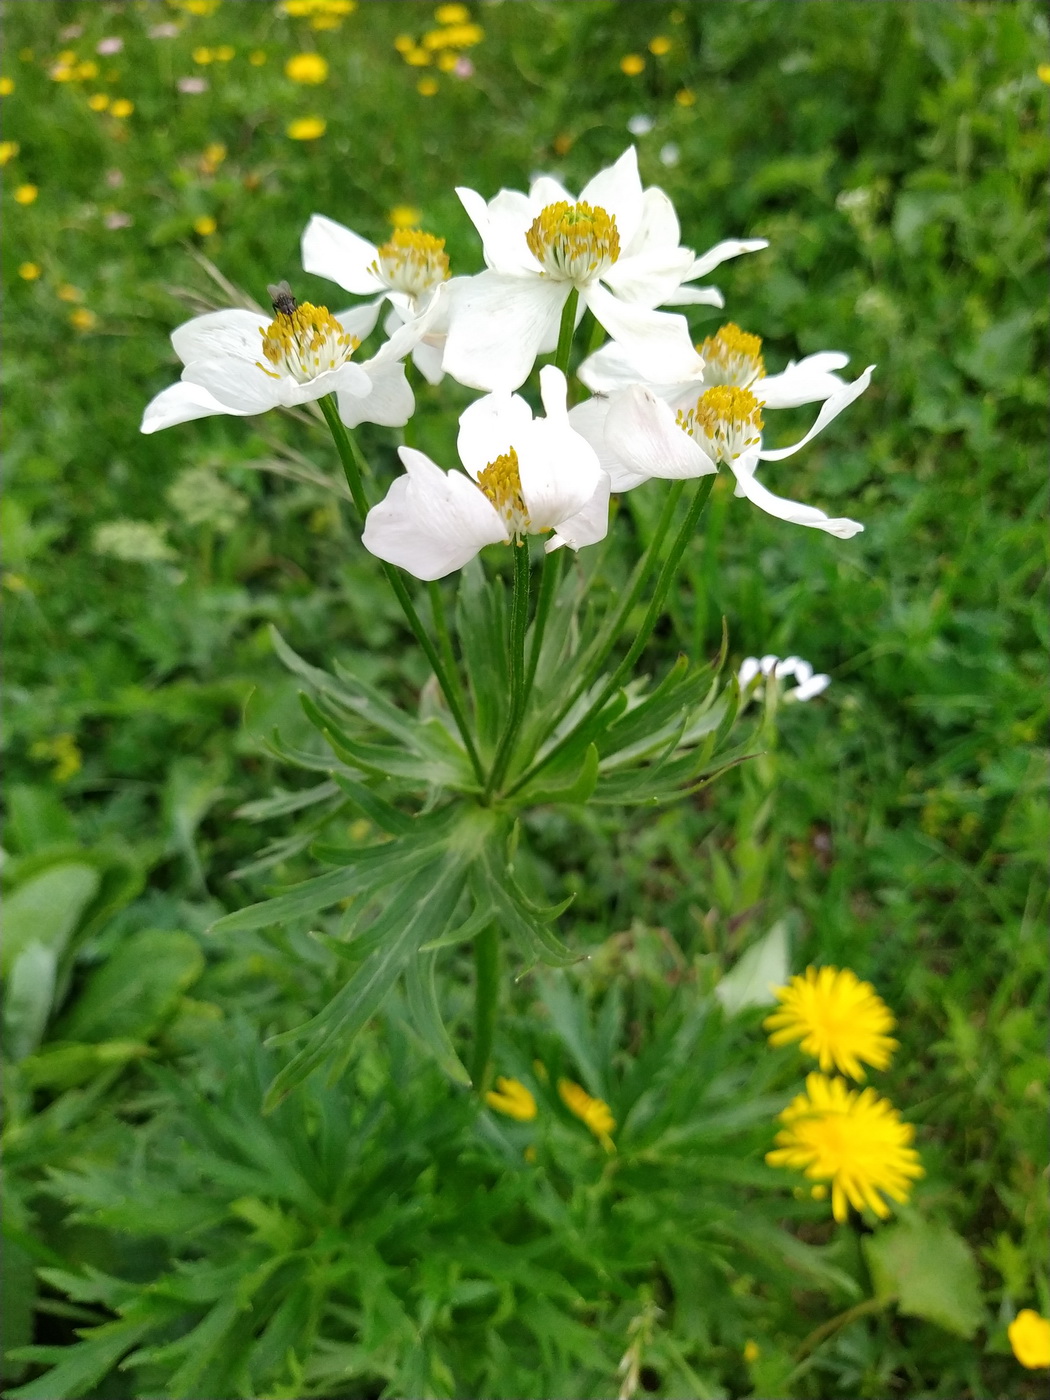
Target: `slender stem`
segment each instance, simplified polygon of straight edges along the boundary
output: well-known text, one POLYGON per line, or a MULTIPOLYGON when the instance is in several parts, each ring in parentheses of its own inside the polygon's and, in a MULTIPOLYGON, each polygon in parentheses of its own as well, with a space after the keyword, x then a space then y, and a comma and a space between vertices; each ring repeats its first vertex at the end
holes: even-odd
POLYGON ((662 567, 645 616, 633 643, 595 701, 574 728, 555 745, 522 776, 507 795, 511 796, 582 736, 590 736, 600 728, 601 712, 615 694, 641 654, 661 613, 666 596, 685 550, 695 533, 696 526, 711 494, 715 478, 713 474, 701 479, 698 489, 662 567))
POLYGON ((594 353, 600 348, 604 341, 606 335, 604 328, 598 320, 594 318, 592 312, 592 324, 585 353, 585 357, 594 353))
POLYGON ((500 946, 498 925, 491 924, 474 939, 475 983, 475 1026, 472 1073, 473 1086, 480 1097, 488 1091, 492 1076, 492 1053, 499 998, 500 964, 500 946))
POLYGON ((558 342, 554 364, 567 376, 571 349, 575 328, 576 311, 578 302, 578 289, 573 285, 563 309, 560 325, 558 342))
POLYGON ((533 633, 525 679, 526 702, 535 680, 547 622, 561 575, 561 560, 566 551, 563 547, 549 556, 545 551, 541 557, 541 580, 533 626, 533 633))
MULTIPOLYGON (((484 773, 470 729, 459 689, 450 679, 445 663, 426 630, 397 568, 386 561, 380 560, 382 569, 420 646, 423 650, 445 697, 479 783, 484 782, 484 773)), ((351 434, 339 416, 335 397, 329 394, 318 401, 332 433, 356 510, 363 523, 368 511, 368 501, 363 482, 363 474, 368 471, 368 466, 351 434)))
POLYGON ((503 778, 509 763, 521 721, 525 712, 526 695, 525 640, 527 627, 530 584, 530 562, 528 545, 521 541, 514 549, 514 582, 511 613, 509 669, 511 703, 507 722, 496 753, 486 787, 486 795, 491 796, 503 778))
POLYGON ((861 1317, 885 1310, 895 1299, 893 1295, 889 1295, 866 1299, 823 1323, 806 1337, 801 1344, 796 1355, 796 1361, 800 1362, 833 1333, 861 1317))

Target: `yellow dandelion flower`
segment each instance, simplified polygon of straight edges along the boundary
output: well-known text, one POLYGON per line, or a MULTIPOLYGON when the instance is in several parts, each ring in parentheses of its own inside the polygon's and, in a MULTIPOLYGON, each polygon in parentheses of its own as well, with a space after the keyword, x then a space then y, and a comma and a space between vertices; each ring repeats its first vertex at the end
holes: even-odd
POLYGON ((1022 1309, 1008 1327, 1007 1332, 1014 1355, 1021 1365, 1028 1369, 1050 1368, 1050 1321, 1031 1309, 1022 1309))
POLYGON ((683 88, 678 91, 675 96, 675 101, 678 106, 685 108, 693 107, 696 103, 696 95, 691 89, 683 88))
POLYGON ((415 206, 403 205, 396 205, 389 212, 388 218, 394 229, 411 229, 418 226, 422 218, 422 211, 415 206))
POLYGON ((194 220, 193 225, 194 232, 202 237, 207 237, 215 233, 217 229, 217 221, 210 215, 201 215, 194 220))
POLYGON ((63 83, 73 81, 75 74, 74 68, 69 65, 61 63, 56 63, 49 71, 49 76, 52 81, 63 83))
POLYGON ((20 150, 20 144, 16 141, 6 140, 0 142, 0 167, 4 166, 17 156, 20 150))
POLYGON ((90 109, 96 112, 104 112, 110 105, 110 99, 108 95, 104 93, 94 93, 88 99, 88 105, 90 109))
POLYGON ((78 307, 69 314, 69 323, 77 330, 86 332, 94 328, 97 323, 97 317, 94 312, 85 307, 78 307))
POLYGON ((496 1081, 496 1089, 485 1094, 487 1105, 498 1112, 521 1122, 532 1121, 537 1115, 537 1106, 534 1096, 525 1085, 515 1079, 500 1076, 496 1081))
POLYGON ((267 61, 267 53, 263 50, 254 50, 249 55, 248 62, 253 66, 259 67, 264 65, 267 61))
POLYGON ((234 46, 228 44, 224 44, 217 47, 214 51, 214 57, 217 62, 229 62, 236 56, 236 50, 234 46))
POLYGON ((324 135, 326 128, 326 122, 324 118, 316 116, 309 116, 294 119, 286 129, 286 133, 289 138, 300 141, 308 141, 317 139, 324 135))
POLYGON ((315 14, 309 21, 311 29, 319 32, 324 31, 331 31, 339 28, 341 23, 340 18, 334 14, 322 14, 315 14))
POLYGON ((393 45, 396 51, 404 55, 416 47, 414 38, 410 35, 403 33, 396 35, 393 41, 393 45))
POLYGON ((285 65, 285 75, 294 82, 309 85, 318 85, 325 82, 329 73, 329 65, 322 55, 312 52, 304 52, 289 58, 285 65))
POLYGON ((417 90, 423 97, 430 97, 436 95, 439 89, 439 84, 436 78, 430 77, 422 77, 417 84, 417 90))
POLYGON ((602 1100, 591 1096, 578 1084, 563 1078, 558 1081, 558 1093, 566 1107, 596 1136, 608 1152, 615 1151, 614 1146, 610 1135, 616 1124, 608 1105, 602 1100))
POLYGON ((645 60, 640 54, 632 53, 624 56, 620 61, 620 67, 622 72, 629 76, 636 76, 642 73, 645 68, 645 60))
POLYGON ((63 283, 57 289, 56 294, 60 300, 70 303, 76 303, 80 302, 84 299, 84 295, 83 291, 74 285, 67 283, 63 283))
POLYGON ((218 142, 212 142, 206 146, 202 155, 202 163, 211 174, 225 160, 228 153, 225 144, 218 142))
POLYGON ((440 71, 448 73, 454 70, 459 60, 457 56, 453 51, 447 50, 438 53, 436 63, 440 71))
POLYGON ((120 119, 124 119, 131 115, 135 109, 134 104, 131 100, 124 98, 119 98, 113 101, 109 109, 111 115, 116 118, 120 119))
POLYGON ((1050 84, 1050 63, 1040 63, 1037 68, 1037 76, 1042 83, 1050 84))
POLYGON ((77 56, 75 50, 67 49, 59 52, 56 58, 55 62, 60 65, 68 67, 77 63, 77 56))
POLYGON ((30 281, 37 280, 41 275, 41 268, 37 263, 30 261, 26 261, 21 263, 18 269, 18 274, 23 280, 30 281))
POLYGON ((434 12, 434 18, 439 25, 453 25, 466 23, 470 18, 469 10, 465 5, 456 3, 440 4, 434 12))
POLYGON ((13 192, 13 197, 18 204, 25 205, 29 205, 35 202, 38 196, 39 191, 36 185, 29 183, 25 183, 17 187, 13 192))
POLYGON ((199 46, 193 49, 191 56, 194 62, 200 65, 205 66, 211 64, 214 60, 214 54, 212 48, 205 46, 199 46))
POLYGON ((667 36, 661 35, 656 35, 649 41, 648 48, 653 55, 658 57, 666 55, 672 49, 672 41, 667 36))
POLYGON ((98 76, 99 69, 97 63, 91 60, 87 60, 78 64, 75 69, 75 77, 81 80, 89 80, 98 76))
POLYGON ((418 47, 414 47, 403 54, 404 61, 411 66, 428 66, 431 62, 431 56, 425 49, 418 47))
POLYGON ((758 1360, 761 1354, 761 1349, 757 1343, 752 1339, 748 1339, 743 1347, 742 1356, 745 1363, 751 1364, 758 1360))
POLYGON ((169 0, 173 7, 198 17, 205 17, 211 15, 218 7, 220 0, 169 0))
POLYGON ((861 1061, 881 1071, 887 1068, 898 1043, 887 1034, 896 1026, 893 1016, 869 983, 860 981, 852 970, 827 967, 819 969, 810 966, 803 976, 794 976, 786 987, 774 989, 781 1006, 763 1022, 771 1046, 778 1048, 797 1040, 803 1053, 816 1058, 823 1073, 836 1070, 860 1082, 866 1078, 861 1061))
POLYGON ((4 96, 11 95, 15 89, 15 84, 13 79, 7 76, 0 77, 0 96, 4 96))
POLYGON ((925 1175, 918 1154, 911 1146, 915 1133, 888 1100, 879 1097, 874 1089, 852 1090, 842 1078, 830 1079, 816 1071, 806 1078, 806 1093, 798 1095, 778 1117, 784 1128, 775 1135, 776 1149, 765 1154, 768 1165, 802 1170, 808 1178, 830 1182, 833 1218, 844 1223, 850 1204, 859 1211, 867 1206, 882 1219, 891 1214, 883 1195, 903 1204, 908 1200, 913 1180, 925 1175))

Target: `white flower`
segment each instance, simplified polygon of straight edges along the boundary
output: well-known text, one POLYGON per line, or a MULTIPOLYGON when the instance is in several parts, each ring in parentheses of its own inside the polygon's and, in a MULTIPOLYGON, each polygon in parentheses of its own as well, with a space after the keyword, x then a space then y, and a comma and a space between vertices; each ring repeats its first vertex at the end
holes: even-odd
POLYGON ((534 419, 527 403, 517 395, 496 392, 473 403, 461 416, 457 450, 466 472, 444 471, 422 452, 404 446, 398 450, 407 473, 393 482, 385 499, 368 512, 362 541, 373 554, 427 581, 440 578, 463 566, 486 544, 521 540, 526 534, 554 532, 545 547, 549 551, 565 544, 575 548, 604 539, 607 529, 609 483, 592 449, 570 428, 566 408, 566 381, 561 371, 549 365, 540 372, 540 387, 546 417, 534 419))
MULTIPOLYGON (((300 239, 303 270, 329 279, 353 294, 372 296, 373 322, 363 334, 370 333, 384 300, 392 307, 384 326, 389 336, 403 323, 409 323, 426 312, 437 290, 449 279, 449 259, 444 250, 445 240, 417 230, 396 229, 389 240, 379 247, 326 216, 314 214, 300 239)), ((441 362, 446 324, 439 318, 428 321, 426 335, 412 349, 413 362, 428 381, 437 384, 443 376, 441 362)))
POLYGON ((581 365, 580 379, 600 395, 574 408, 570 417, 574 427, 594 445, 615 490, 627 490, 652 477, 686 478, 709 474, 725 462, 736 476, 736 492, 772 516, 848 539, 864 527, 849 518, 830 518, 817 508, 774 495, 755 478, 759 462, 785 459, 807 443, 867 388, 874 366, 870 366, 850 385, 835 373, 849 358, 834 351, 811 355, 774 376, 765 376, 760 339, 729 323, 697 347, 689 375, 674 383, 643 382, 635 361, 618 346, 606 346, 581 365), (811 431, 790 447, 766 451, 762 446, 763 410, 824 401, 811 431))
POLYGON ((637 114, 629 118, 626 125, 628 130, 632 135, 640 137, 645 135, 652 131, 655 125, 655 119, 647 114, 637 114))
POLYGON ((822 693, 830 683, 830 676, 823 674, 814 674, 811 664, 796 656, 790 656, 782 660, 771 653, 760 658, 748 657, 742 663, 738 673, 738 683, 743 696, 743 704, 762 691, 762 685, 751 686, 758 676, 767 681, 771 676, 775 683, 794 676, 797 683, 795 687, 785 692, 782 697, 785 702, 805 702, 822 693))
POLYGON ((472 278, 457 279, 450 301, 450 327, 443 361, 445 370, 466 385, 483 389, 514 389, 526 380, 537 355, 555 349, 562 311, 574 287, 579 292, 578 317, 588 307, 599 323, 656 377, 672 380, 689 374, 695 357, 684 318, 653 309, 664 304, 723 303, 718 289, 684 286, 729 257, 765 246, 762 240, 724 242, 699 259, 679 244, 679 224, 669 197, 659 188, 642 189, 633 146, 615 164, 596 175, 575 199, 554 177, 539 176, 527 193, 503 189, 488 203, 475 191, 459 187, 458 195, 481 236, 488 270, 472 278))
POLYGON ((141 430, 148 434, 179 423, 217 414, 254 415, 279 406, 295 406, 335 393, 341 418, 351 428, 364 421, 402 427, 414 411, 414 399, 400 362, 426 328, 425 316, 399 329, 371 360, 358 363, 352 356, 376 320, 370 306, 334 316, 326 309, 277 293, 273 320, 267 325, 263 314, 240 309, 227 309, 199 316, 172 332, 172 345, 184 366, 181 381, 158 394, 145 409, 141 430))

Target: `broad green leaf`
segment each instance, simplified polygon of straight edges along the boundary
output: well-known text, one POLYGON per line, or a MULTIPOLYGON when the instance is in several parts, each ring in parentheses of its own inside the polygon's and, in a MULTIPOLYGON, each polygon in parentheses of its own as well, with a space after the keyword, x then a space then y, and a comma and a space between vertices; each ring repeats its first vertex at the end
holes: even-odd
POLYGON ((106 962, 91 972, 73 1007, 55 1028, 57 1039, 85 1042, 148 1040, 173 1013, 181 996, 199 978, 206 962, 198 941, 189 934, 178 930, 145 930, 134 934, 117 947, 106 962))
POLYGON ((98 1074, 151 1054, 150 1046, 140 1041, 112 1040, 90 1044, 49 1044, 37 1053, 26 1058, 20 1066, 27 1083, 33 1087, 59 1091, 77 1086, 98 1074))
POLYGON ((968 1243, 947 1225, 911 1214, 862 1238, 861 1244, 871 1275, 876 1297, 895 1298, 900 1312, 933 1322, 964 1338, 971 1338, 986 1319, 976 1262, 968 1243))
POLYGON ((61 956, 80 918, 100 887, 100 874, 96 867, 77 860, 54 865, 22 883, 4 898, 4 940, 0 967, 6 976, 21 951, 32 941, 50 949, 58 960, 61 956))
POLYGON ((19 1060, 33 1051, 43 1037, 54 1000, 58 960, 54 949, 35 941, 22 948, 6 980, 3 1014, 3 1037, 5 1053, 13 1060, 19 1060))

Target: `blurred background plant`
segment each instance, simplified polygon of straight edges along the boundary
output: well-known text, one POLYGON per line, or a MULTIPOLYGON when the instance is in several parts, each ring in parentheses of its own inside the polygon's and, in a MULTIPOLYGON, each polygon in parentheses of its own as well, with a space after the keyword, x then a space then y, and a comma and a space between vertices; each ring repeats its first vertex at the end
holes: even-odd
MULTIPOLYGON (((1038 1396, 1044 1378, 1013 1355, 1008 1327, 1026 1306, 1046 1316, 1045 844, 1045 537, 1047 24, 1026 0, 841 6, 826 0, 631 5, 604 1, 474 4, 8 2, 3 65, 5 573, 8 1186, 5 1345, 56 1347, 5 1363, 26 1397, 487 1395, 1038 1396), (593 952, 582 968, 521 983, 496 1061, 535 1098, 535 1120, 473 1112, 423 1056, 397 1003, 370 1027, 345 1079, 260 1116, 261 1088, 274 1067, 258 1042, 312 1014, 343 975, 329 946, 300 927, 204 937, 215 917, 307 872, 302 846, 279 827, 302 797, 262 744, 275 725, 292 741, 306 723, 267 639, 271 622, 311 661, 352 653, 356 671, 413 703, 422 663, 339 506, 338 464, 323 434, 270 417, 139 438, 140 407, 171 378, 170 325, 286 276, 314 291, 297 269, 300 229, 319 210, 376 240, 416 222, 446 237, 454 274, 480 262, 454 183, 491 193, 551 168, 572 184, 618 155, 633 134, 645 181, 668 189, 693 247, 727 236, 768 236, 772 249, 719 270, 731 316, 764 336, 768 367, 832 345, 881 368, 870 392, 799 461, 793 493, 867 522, 848 553, 736 505, 721 486, 651 662, 717 652, 725 615, 734 657, 798 650, 834 680, 823 697, 778 711, 776 748, 684 807, 569 823, 553 807, 530 818, 536 881, 554 903, 575 890, 573 941, 593 952), (805 1065, 793 1051, 768 1051, 749 992, 772 961, 849 967, 873 982, 896 1015, 901 1048, 877 1085, 915 1126, 926 1173, 898 1222, 835 1229, 827 1203, 762 1161, 805 1065), (609 1106, 613 1154, 557 1094, 559 1079, 609 1106), (278 824, 261 866, 245 811, 278 824)), ((623 498, 624 525, 645 541, 659 503, 642 489, 623 498)), ((451 455, 456 416, 436 421, 424 387, 434 455, 451 455)), ((466 971, 441 1008, 454 1028, 470 1016, 466 971)), ((371 458, 392 472, 392 453, 363 430, 371 458)))

